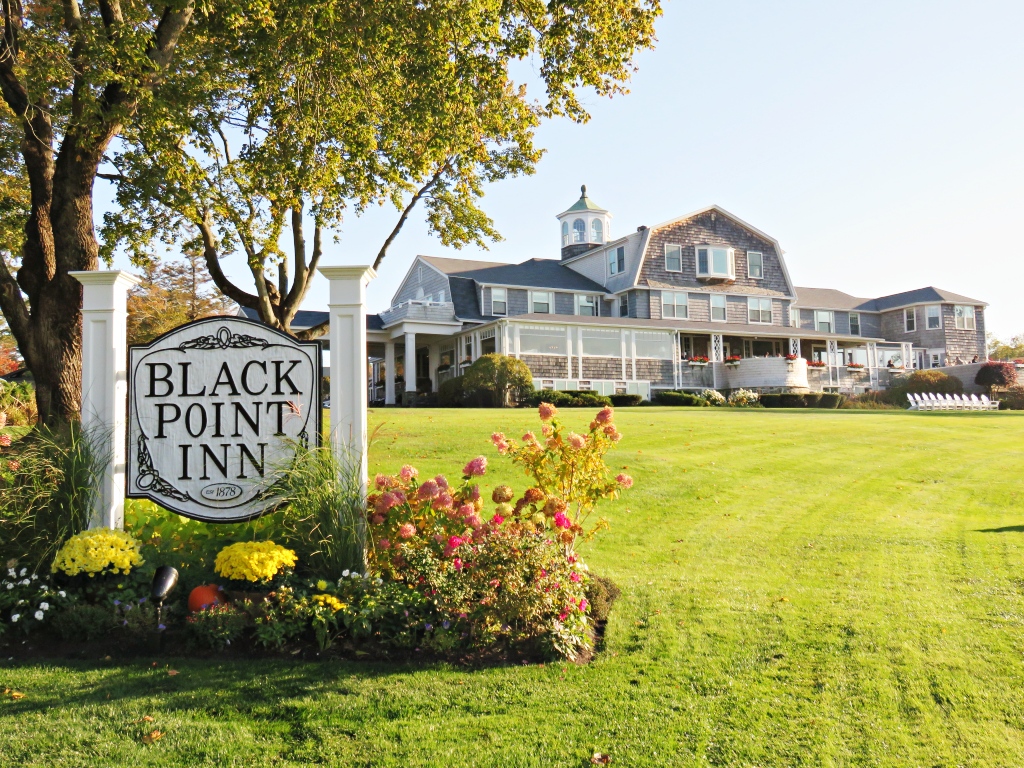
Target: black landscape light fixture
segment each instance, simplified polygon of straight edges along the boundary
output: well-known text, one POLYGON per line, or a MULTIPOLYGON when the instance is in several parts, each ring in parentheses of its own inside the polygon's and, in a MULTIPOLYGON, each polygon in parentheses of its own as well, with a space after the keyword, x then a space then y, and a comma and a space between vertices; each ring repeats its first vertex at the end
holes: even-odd
POLYGON ((157 606, 157 614, 158 628, 162 628, 162 609, 163 603, 168 596, 173 590, 177 583, 179 574, 177 570, 170 566, 164 565, 158 567, 155 572, 151 591, 152 597, 157 606))

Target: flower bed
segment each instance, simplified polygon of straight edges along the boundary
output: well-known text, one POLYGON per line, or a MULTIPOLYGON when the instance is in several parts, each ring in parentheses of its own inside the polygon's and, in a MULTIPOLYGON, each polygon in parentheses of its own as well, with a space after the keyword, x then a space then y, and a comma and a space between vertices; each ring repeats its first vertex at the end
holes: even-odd
POLYGON ((603 457, 621 439, 611 406, 600 409, 586 431, 573 432, 561 423, 554 405, 540 404, 541 429, 513 440, 498 432, 491 437, 496 451, 525 471, 531 484, 520 493, 502 484, 485 499, 478 480, 487 473, 488 458, 480 455, 466 463, 457 482, 440 475, 425 479, 409 464, 392 475, 377 475, 365 504, 365 551, 351 567, 332 573, 308 553, 300 558, 296 522, 271 515, 246 527, 226 526, 229 538, 206 533, 215 527, 189 521, 155 525, 151 519, 133 520, 129 531, 88 530, 69 538, 59 550, 46 576, 12 566, 0 597, 0 644, 28 633, 73 645, 102 640, 106 647, 151 649, 154 643, 206 653, 336 653, 378 657, 415 654, 446 658, 588 658, 593 648, 596 621, 603 619, 615 588, 593 579, 575 547, 581 537, 591 538, 608 525, 591 519, 601 500, 615 498, 633 482, 624 472, 613 477, 603 457), (150 593, 156 564, 176 566, 182 586, 161 608, 150 593))

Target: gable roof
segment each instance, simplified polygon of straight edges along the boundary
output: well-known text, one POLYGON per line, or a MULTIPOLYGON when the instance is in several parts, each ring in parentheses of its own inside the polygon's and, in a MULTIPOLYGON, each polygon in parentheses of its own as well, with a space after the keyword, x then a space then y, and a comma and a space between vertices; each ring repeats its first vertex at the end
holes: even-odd
POLYGON ((879 311, 883 311, 913 304, 930 303, 954 303, 987 306, 987 303, 945 290, 930 286, 913 290, 881 297, 875 300, 879 311))
POLYGON ((839 290, 823 288, 795 287, 797 298, 793 305, 800 307, 811 308, 832 309, 873 312, 878 311, 875 304, 876 300, 864 298, 855 297, 839 290))
MULTIPOLYGON (((648 233, 679 223, 686 221, 702 214, 713 211, 730 219, 736 224, 773 245, 780 263, 785 281, 790 291, 790 297, 794 294, 795 288, 789 274, 784 257, 783 249, 775 238, 765 233, 716 204, 711 204, 688 214, 662 222, 648 229, 648 233)), ((650 240, 649 235, 644 241, 636 275, 638 277, 642 270, 642 266, 646 259, 648 245, 650 240)))
POLYGON ((880 312, 918 304, 941 303, 954 303, 987 306, 985 302, 933 287, 920 288, 872 299, 854 297, 839 290, 819 288, 796 287, 798 299, 793 304, 799 307, 871 312, 880 312))
POLYGON ((516 264, 467 261, 426 256, 420 258, 446 274, 450 279, 454 277, 474 280, 478 283, 489 285, 502 285, 531 288, 548 288, 554 290, 605 292, 604 286, 563 265, 561 261, 552 259, 532 259, 516 264))

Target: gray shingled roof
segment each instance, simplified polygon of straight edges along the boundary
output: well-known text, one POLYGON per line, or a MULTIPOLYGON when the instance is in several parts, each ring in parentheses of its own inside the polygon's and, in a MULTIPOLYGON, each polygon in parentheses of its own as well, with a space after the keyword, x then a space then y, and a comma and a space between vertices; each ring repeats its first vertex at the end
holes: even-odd
POLYGON ((984 302, 945 290, 930 286, 922 288, 881 297, 875 300, 879 310, 882 311, 912 304, 938 302, 978 305, 988 305, 984 302))
POLYGON ((451 297, 454 307, 455 316, 460 320, 467 321, 483 322, 494 318, 483 316, 480 311, 475 282, 469 278, 450 276, 449 282, 451 297))
POLYGON ((515 286, 533 288, 545 288, 553 290, 587 291, 604 294, 606 288, 564 265, 559 260, 549 259, 531 259, 518 264, 478 262, 424 256, 420 257, 450 276, 471 279, 483 284, 515 286))
POLYGON ((878 311, 875 306, 875 300, 871 299, 855 297, 838 290, 822 288, 794 287, 798 298, 794 305, 799 307, 861 311, 870 312, 878 311))
MULTIPOLYGON (((303 330, 327 321, 329 317, 329 313, 325 311, 299 310, 292 323, 293 330, 303 330)), ((383 322, 378 314, 368 314, 366 318, 367 330, 379 330, 383 329, 383 322)), ((259 321, 259 314, 257 310, 242 307, 239 315, 251 320, 259 321)))

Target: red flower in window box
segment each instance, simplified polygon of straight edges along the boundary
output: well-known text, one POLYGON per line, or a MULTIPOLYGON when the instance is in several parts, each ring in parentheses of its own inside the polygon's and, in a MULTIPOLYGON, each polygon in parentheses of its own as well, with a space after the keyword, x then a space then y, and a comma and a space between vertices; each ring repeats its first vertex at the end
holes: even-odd
POLYGON ((785 359, 790 362, 795 361, 798 357, 798 355, 790 353, 790 354, 785 355, 785 359))
POLYGON ((826 367, 826 363, 824 361, 816 360, 812 360, 807 362, 807 367, 818 368, 822 368, 826 367))
POLYGON ((742 357, 735 355, 731 355, 723 361, 727 364, 733 364, 735 365, 741 363, 742 357))
POLYGON ((701 355, 696 355, 689 358, 688 362, 692 365, 706 365, 709 361, 708 357, 701 355))
POLYGON ((855 363, 848 363, 846 367, 849 369, 853 369, 857 370, 864 369, 865 365, 863 363, 859 363, 853 362, 855 363))

